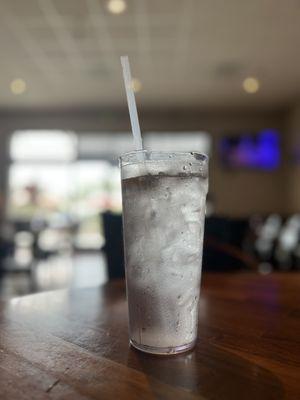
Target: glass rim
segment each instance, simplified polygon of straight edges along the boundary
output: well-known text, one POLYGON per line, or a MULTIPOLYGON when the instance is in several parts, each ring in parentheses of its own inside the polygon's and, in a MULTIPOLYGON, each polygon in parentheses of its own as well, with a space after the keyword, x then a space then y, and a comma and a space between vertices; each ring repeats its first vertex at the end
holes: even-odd
POLYGON ((140 150, 134 150, 129 152, 123 153, 123 154, 119 156, 119 161, 126 157, 135 155, 136 154, 140 154, 153 153, 167 155, 171 154, 180 155, 196 155, 201 156, 202 159, 197 161, 206 162, 210 161, 209 160, 209 156, 206 154, 202 152, 196 151, 170 151, 152 150, 142 149, 140 150))

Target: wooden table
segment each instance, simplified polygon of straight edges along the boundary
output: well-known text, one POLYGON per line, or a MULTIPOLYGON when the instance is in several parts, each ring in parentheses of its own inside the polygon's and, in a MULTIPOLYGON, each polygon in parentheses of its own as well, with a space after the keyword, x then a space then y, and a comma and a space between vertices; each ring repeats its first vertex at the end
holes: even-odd
POLYGON ((300 274, 275 274, 264 276, 248 274, 205 275, 203 282, 200 308, 199 339, 196 348, 191 352, 175 356, 156 356, 144 354, 128 347, 127 320, 127 309, 123 282, 110 283, 100 288, 84 289, 73 291, 57 291, 17 298, 0 305, 0 399, 73 399, 173 399, 252 399, 300 399, 300 274))

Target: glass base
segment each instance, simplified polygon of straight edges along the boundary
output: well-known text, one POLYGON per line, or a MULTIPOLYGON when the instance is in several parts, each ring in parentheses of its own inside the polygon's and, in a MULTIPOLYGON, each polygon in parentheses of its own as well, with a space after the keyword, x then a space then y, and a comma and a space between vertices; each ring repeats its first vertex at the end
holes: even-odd
POLYGON ((139 344, 134 341, 134 340, 130 339, 130 344, 135 348, 143 352, 159 355, 173 355, 185 352, 190 350, 195 346, 196 340, 193 341, 187 344, 182 345, 174 347, 156 347, 139 344))

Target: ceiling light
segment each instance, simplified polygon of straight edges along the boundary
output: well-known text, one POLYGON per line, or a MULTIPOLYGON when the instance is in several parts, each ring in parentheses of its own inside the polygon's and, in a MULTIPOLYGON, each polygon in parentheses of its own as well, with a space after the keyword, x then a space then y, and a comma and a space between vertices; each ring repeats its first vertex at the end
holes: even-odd
POLYGON ((17 78, 18 79, 14 79, 10 84, 10 88, 12 93, 16 95, 18 95, 23 94, 26 90, 27 86, 25 81, 23 79, 17 78))
POLYGON ((120 14, 124 12, 127 6, 125 1, 123 0, 109 0, 107 4, 107 7, 108 11, 114 14, 120 14))
POLYGON ((141 81, 139 79, 135 78, 133 78, 131 82, 131 86, 134 92, 136 93, 140 91, 142 87, 141 81))
POLYGON ((255 93, 259 90, 260 86, 259 80, 253 77, 247 77, 243 82, 243 87, 246 92, 251 94, 255 93))

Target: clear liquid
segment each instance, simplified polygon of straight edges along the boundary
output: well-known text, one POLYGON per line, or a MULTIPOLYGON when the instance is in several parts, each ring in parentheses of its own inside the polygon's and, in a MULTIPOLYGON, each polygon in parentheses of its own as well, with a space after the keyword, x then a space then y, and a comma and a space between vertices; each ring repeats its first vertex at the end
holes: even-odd
POLYGON ((182 176, 153 175, 143 176, 122 180, 123 209, 127 292, 129 311, 129 327, 131 339, 137 344, 159 348, 172 348, 193 342, 197 335, 198 305, 201 271, 205 204, 205 200, 207 189, 207 180, 200 175, 182 174, 182 176))

